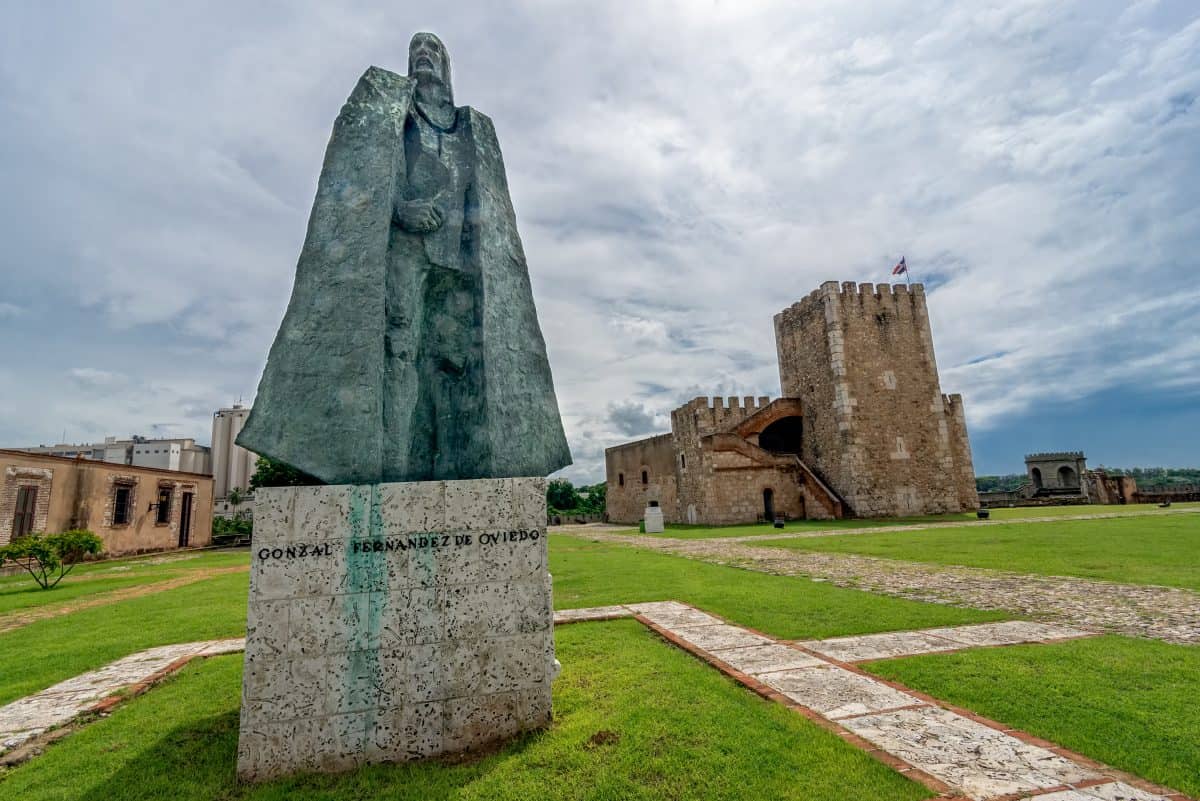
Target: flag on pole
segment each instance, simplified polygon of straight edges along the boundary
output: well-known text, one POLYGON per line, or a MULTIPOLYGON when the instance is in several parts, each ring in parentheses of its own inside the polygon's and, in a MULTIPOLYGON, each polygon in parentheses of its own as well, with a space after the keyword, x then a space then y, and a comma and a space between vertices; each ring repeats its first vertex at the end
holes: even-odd
POLYGON ((895 266, 892 271, 892 275, 896 275, 907 274, 908 270, 905 258, 903 255, 899 262, 895 266))

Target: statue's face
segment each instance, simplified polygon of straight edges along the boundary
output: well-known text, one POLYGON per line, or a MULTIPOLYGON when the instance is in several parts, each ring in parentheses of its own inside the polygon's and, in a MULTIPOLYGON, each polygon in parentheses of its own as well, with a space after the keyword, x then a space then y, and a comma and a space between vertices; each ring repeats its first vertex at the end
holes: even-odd
POLYGON ((448 55, 441 41, 434 35, 427 33, 418 33, 413 38, 410 44, 409 61, 409 74, 413 77, 420 77, 432 79, 442 83, 449 83, 449 62, 448 55))

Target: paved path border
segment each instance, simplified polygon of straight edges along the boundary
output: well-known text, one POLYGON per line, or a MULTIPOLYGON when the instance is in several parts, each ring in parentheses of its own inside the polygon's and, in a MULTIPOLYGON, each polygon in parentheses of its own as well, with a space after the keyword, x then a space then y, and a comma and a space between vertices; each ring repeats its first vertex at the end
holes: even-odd
POLYGON ((947 528, 999 526, 1020 524, 1131 518, 1195 514, 1200 514, 1200 506, 1176 509, 1143 510, 1134 512, 1103 512, 1074 515, 1039 516, 1016 518, 964 520, 848 528, 835 528, 772 533, 734 537, 723 537, 705 538, 710 541, 733 542, 762 541, 803 538, 813 538, 846 535, 874 534, 947 528))
MULTIPOLYGON (((891 681, 870 675, 852 663, 887 657, 1027 642, 1054 642, 1092 635, 1085 631, 1046 624, 1015 621, 793 642, 779 640, 675 600, 557 611, 555 625, 632 618, 763 697, 786 706, 944 798, 977 801, 1194 801, 1186 796, 891 681)), ((0 762, 11 764, 36 756, 57 733, 53 730, 85 715, 106 713, 127 697, 139 694, 194 659, 244 650, 244 638, 164 646, 137 653, 0 708, 0 753, 9 752, 0 762)))
POLYGON ((243 638, 160 646, 127 656, 95 671, 90 671, 0 707, 0 756, 0 764, 14 764, 40 753, 41 738, 48 732, 68 724, 84 715, 105 713, 125 699, 140 694, 193 659, 245 650, 243 638))
POLYGON ((639 620, 672 644, 684 649, 765 698, 783 704, 945 798, 991 801, 1192 801, 1188 797, 1059 746, 893 682, 870 675, 854 665, 744 627, 727 624, 719 618, 678 602, 630 605, 639 620))
POLYGON ((1114 632, 1179 644, 1200 645, 1200 593, 1187 589, 1138 584, 1125 584, 1088 578, 1036 575, 984 568, 932 564, 850 554, 815 552, 744 543, 741 539, 674 539, 655 536, 623 534, 595 530, 563 533, 582 539, 645 549, 710 563, 771 574, 823 580, 842 587, 925 602, 981 609, 1001 610, 1020 617, 1051 618, 1082 629, 1114 632))

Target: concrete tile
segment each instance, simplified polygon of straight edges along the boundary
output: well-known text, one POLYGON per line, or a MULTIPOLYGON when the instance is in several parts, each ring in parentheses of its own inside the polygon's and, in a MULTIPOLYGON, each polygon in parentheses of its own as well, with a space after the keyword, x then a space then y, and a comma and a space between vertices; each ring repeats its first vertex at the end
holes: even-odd
POLYGON ((350 516, 352 497, 357 488, 351 485, 324 485, 291 488, 295 494, 293 524, 291 531, 285 539, 298 542, 323 542, 327 540, 348 540, 352 535, 350 516))
POLYGON ((547 545, 544 528, 522 528, 509 530, 501 538, 483 533, 484 541, 478 541, 479 554, 480 581, 521 581, 534 579, 545 575, 547 568, 547 545))
POLYGON ((720 624, 721 620, 680 603, 672 601, 631 604, 626 605, 627 608, 656 624, 671 629, 687 626, 720 624))
POLYGON ((372 650, 361 650, 331 655, 327 658, 328 672, 326 688, 326 711, 331 714, 341 714, 353 712, 360 712, 378 707, 380 702, 380 688, 382 681, 382 671, 380 652, 377 648, 372 650))
POLYGON ((750 632, 738 627, 724 624, 701 626, 689 626, 681 628, 671 628, 672 633, 691 644, 710 652, 726 649, 773 644, 771 639, 750 632))
POLYGON ((554 611, 554 623, 562 623, 609 619, 613 617, 633 617, 633 612, 623 606, 604 606, 598 607, 558 610, 554 611))
POLYGON ((1135 788, 1120 782, 1114 782, 1109 784, 1098 785, 1079 790, 1070 790, 1035 796, 1040 801, 1171 801, 1165 796, 1154 794, 1135 788))
POLYGON ((523 707, 523 698, 517 691, 485 696, 472 696, 450 699, 444 702, 444 746, 452 751, 474 749, 524 730, 523 707))
POLYGON ((440 532, 446 529, 445 514, 445 482, 404 482, 377 485, 377 502, 380 508, 381 524, 380 534, 384 537, 406 536, 414 532, 440 532))
POLYGON ((444 643, 440 649, 439 674, 445 697, 451 698, 468 695, 485 695, 522 690, 547 682, 544 660, 545 640, 548 634, 534 634, 503 638, 489 638, 472 641, 463 640, 444 643))
POLYGON ((835 638, 818 641, 805 641, 798 644, 808 649, 837 660, 850 662, 959 649, 963 646, 920 630, 835 638))
POLYGON ((331 715, 312 721, 313 742, 312 747, 317 769, 326 772, 338 772, 351 769, 365 762, 367 736, 368 714, 363 712, 355 712, 350 714, 331 715))
POLYGON ((517 634, 518 615, 516 586, 505 583, 453 586, 436 589, 442 620, 444 639, 481 639, 489 636, 517 634))
POLYGON ((285 774, 293 770, 293 747, 295 743, 297 727, 295 723, 276 723, 257 725, 241 730, 238 742, 238 760, 239 774, 244 778, 255 781, 261 781, 285 774))
MULTIPOLYGON (((288 652, 294 656, 306 656, 335 653, 361 649, 370 594, 366 593, 352 595, 300 598, 288 602, 288 652)), ((256 638, 252 635, 248 635, 248 643, 256 638)))
POLYGON ((368 645, 384 648, 392 648, 438 642, 444 637, 444 610, 439 600, 439 591, 433 588, 414 587, 385 593, 372 594, 368 617, 379 621, 377 633, 368 629, 368 645))
POLYGON ((512 524, 518 528, 537 529, 545 536, 547 523, 546 494, 548 479, 539 477, 513 478, 513 511, 512 524))
POLYGON ((777 644, 768 644, 736 648, 721 651, 718 655, 720 659, 735 669, 751 675, 757 676, 764 673, 821 665, 826 664, 819 659, 789 647, 777 644))
POLYGON ((761 681, 795 701, 831 719, 898 708, 921 703, 918 699, 865 676, 835 666, 824 665, 764 674, 759 677, 761 681))
POLYGON ((1016 738, 935 706, 920 709, 902 710, 843 720, 842 725, 884 750, 925 771, 974 799, 984 799, 1000 795, 1013 794, 1100 778, 1099 774, 1075 764, 1044 749, 1024 743, 1016 738))
POLYGON ((395 709, 411 705, 441 700, 447 697, 444 678, 441 674, 441 646, 437 644, 425 644, 404 647, 388 648, 379 650, 381 667, 380 686, 380 709, 395 709))
POLYGON ((286 653, 289 648, 289 626, 291 601, 283 600, 254 602, 247 607, 247 653, 254 656, 286 653))
POLYGON ((513 512, 513 480, 506 478, 445 482, 445 529, 475 532, 488 532, 512 528, 513 512))
POLYGON ((295 495, 294 489, 290 487, 263 487, 254 492, 254 543, 256 547, 270 547, 288 540, 291 536, 295 495))
POLYGON ((369 762, 386 761, 397 762, 427 757, 443 752, 443 703, 439 701, 435 702, 409 704, 396 709, 382 712, 376 716, 374 725, 368 733, 366 756, 369 762))
POLYGON ((980 624, 965 626, 928 629, 924 633, 944 638, 962 644, 958 647, 1004 645, 1072 637, 1089 636, 1089 632, 1061 625, 1023 621, 1004 621, 1004 622, 980 624))

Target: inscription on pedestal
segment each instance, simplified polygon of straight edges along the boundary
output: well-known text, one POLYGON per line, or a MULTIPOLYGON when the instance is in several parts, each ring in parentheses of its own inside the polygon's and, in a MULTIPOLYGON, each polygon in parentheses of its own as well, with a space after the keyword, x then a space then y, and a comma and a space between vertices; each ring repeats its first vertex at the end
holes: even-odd
POLYGON ((372 485, 270 488, 257 491, 238 764, 240 778, 258 780, 305 770, 333 771, 369 762, 401 761, 468 749, 550 723, 550 684, 556 672, 545 529, 545 479, 522 478, 372 485))

